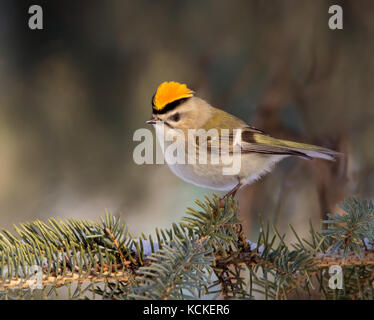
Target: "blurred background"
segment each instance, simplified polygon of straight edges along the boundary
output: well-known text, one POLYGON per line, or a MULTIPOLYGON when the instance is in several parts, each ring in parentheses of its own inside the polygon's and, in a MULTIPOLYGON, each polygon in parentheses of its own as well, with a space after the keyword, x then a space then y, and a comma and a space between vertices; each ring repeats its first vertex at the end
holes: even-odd
POLYGON ((165 165, 135 165, 132 154, 137 143, 132 138, 135 130, 146 126, 145 121, 151 117, 151 98, 160 82, 173 80, 185 83, 201 97, 276 137, 322 145, 345 153, 345 158, 333 163, 321 160, 287 159, 280 163, 273 172, 260 181, 239 191, 241 214, 249 239, 255 242, 258 228, 258 216, 277 224, 280 231, 287 232, 289 222, 302 234, 307 228, 309 218, 318 227, 319 221, 329 212, 338 212, 337 203, 347 196, 358 195, 363 198, 374 198, 374 92, 373 87, 374 65, 374 2, 370 0, 320 0, 166 1, 20 1, 2 0, 0 8, 0 228, 9 228, 16 223, 51 217, 68 217, 98 219, 107 210, 124 218, 133 234, 153 232, 155 226, 168 227, 183 216, 187 206, 193 206, 193 201, 213 192, 186 183, 173 175, 165 165), (28 7, 34 3, 43 7, 45 29, 32 31, 28 27, 28 7), (333 4, 340 4, 344 12, 344 30, 329 30, 328 25, 328 7, 333 4))

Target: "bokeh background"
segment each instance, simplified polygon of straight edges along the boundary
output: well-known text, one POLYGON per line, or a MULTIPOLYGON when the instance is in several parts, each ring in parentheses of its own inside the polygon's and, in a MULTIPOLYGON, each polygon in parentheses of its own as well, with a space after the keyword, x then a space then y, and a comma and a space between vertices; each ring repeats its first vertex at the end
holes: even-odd
POLYGON ((347 196, 356 195, 365 198, 374 198, 374 92, 373 87, 374 65, 374 2, 370 0, 332 1, 325 0, 161 1, 142 0, 134 1, 4 1, 0 3, 0 228, 10 228, 15 223, 58 216, 97 219, 107 210, 125 219, 134 235, 152 232, 155 227, 168 227, 183 216, 187 206, 193 206, 193 200, 213 192, 186 183, 173 175, 165 165, 135 165, 132 154, 137 143, 132 140, 134 130, 144 127, 151 114, 151 98, 159 83, 170 80, 186 83, 201 97, 277 137, 317 144, 344 152, 346 157, 334 163, 318 160, 288 159, 279 164, 273 172, 262 180, 240 191, 239 196, 242 217, 249 239, 256 240, 258 215, 277 224, 280 231, 287 232, 289 222, 302 234, 307 228, 309 218, 316 226, 326 213, 339 211, 335 205, 347 196), (328 27, 328 7, 333 4, 341 4, 344 12, 344 30, 331 31, 328 27), (28 30, 28 9, 31 4, 40 4, 44 11, 44 30, 28 30))

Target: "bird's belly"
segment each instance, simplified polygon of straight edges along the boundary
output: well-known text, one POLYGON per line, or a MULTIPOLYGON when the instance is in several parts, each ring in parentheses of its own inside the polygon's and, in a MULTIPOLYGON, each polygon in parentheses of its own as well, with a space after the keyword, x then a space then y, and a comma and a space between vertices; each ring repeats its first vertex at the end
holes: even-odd
POLYGON ((230 190, 236 186, 239 183, 238 176, 234 175, 223 175, 222 172, 223 167, 221 165, 203 164, 167 164, 173 173, 187 182, 203 187, 215 190, 226 191, 230 190))
POLYGON ((172 172, 179 177, 188 182, 199 186, 215 190, 228 191, 234 188, 238 183, 240 181, 242 185, 249 184, 259 179, 273 168, 275 163, 283 159, 285 156, 268 155, 255 153, 238 155, 240 163, 240 170, 233 174, 223 174, 224 169, 230 167, 229 165, 219 164, 168 164, 172 172))
MULTIPOLYGON (((228 155, 220 158, 217 164, 213 163, 208 160, 208 164, 203 164, 196 160, 196 164, 184 164, 176 162, 174 158, 171 154, 165 153, 165 148, 169 146, 166 142, 162 147, 164 155, 164 159, 173 173, 187 182, 203 187, 215 190, 228 191, 234 188, 239 182, 243 185, 249 184, 258 179, 272 169, 275 163, 287 156, 280 155, 272 155, 256 153, 252 153, 228 155), (226 170, 232 168, 234 170, 226 170)), ((163 138, 163 134, 160 130, 159 126, 155 126, 158 139, 164 142, 163 138)))
POLYGON ((271 171, 276 163, 287 157, 287 155, 271 155, 255 153, 242 154, 242 163, 240 175, 240 180, 243 185, 250 184, 255 181, 258 180, 267 173, 271 171))

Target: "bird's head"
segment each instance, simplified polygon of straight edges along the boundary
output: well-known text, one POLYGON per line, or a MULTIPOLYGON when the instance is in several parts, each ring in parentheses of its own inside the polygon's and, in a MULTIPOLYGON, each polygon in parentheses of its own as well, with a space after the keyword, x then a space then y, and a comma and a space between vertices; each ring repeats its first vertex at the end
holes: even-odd
POLYGON ((180 129, 184 130, 190 128, 199 128, 204 121, 206 121, 205 117, 208 113, 204 109, 210 106, 204 101, 194 96, 194 92, 184 84, 172 81, 168 82, 164 82, 160 84, 156 92, 152 98, 152 119, 146 123, 156 125, 160 122, 165 124, 165 129, 180 129))

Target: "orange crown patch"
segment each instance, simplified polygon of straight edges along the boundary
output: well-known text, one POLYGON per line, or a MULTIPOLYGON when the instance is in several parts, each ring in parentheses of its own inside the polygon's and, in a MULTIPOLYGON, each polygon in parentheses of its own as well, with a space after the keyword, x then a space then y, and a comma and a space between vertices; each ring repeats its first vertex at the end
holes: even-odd
POLYGON ((181 84, 177 82, 172 81, 170 82, 164 82, 161 84, 159 86, 153 100, 154 109, 158 111, 162 110, 168 104, 180 99, 185 98, 192 97, 194 92, 188 88, 187 88, 186 84, 181 84))

